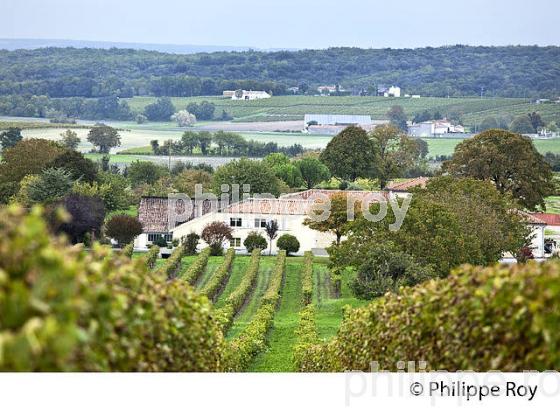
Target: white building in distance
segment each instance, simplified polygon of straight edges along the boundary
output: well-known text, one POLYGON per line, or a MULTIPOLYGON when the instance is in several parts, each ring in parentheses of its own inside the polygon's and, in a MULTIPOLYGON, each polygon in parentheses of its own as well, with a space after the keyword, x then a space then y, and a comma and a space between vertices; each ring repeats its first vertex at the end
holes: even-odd
POLYGON ((264 91, 240 90, 234 91, 223 91, 223 97, 230 98, 233 100, 252 100, 272 98, 270 94, 264 91))
POLYGON ((392 86, 388 87, 381 85, 378 88, 378 93, 377 91, 378 96, 389 97, 401 97, 401 91, 400 87, 396 86, 392 86))
POLYGON ((446 134, 465 133, 464 127, 460 125, 454 125, 447 120, 435 120, 431 121, 428 121, 412 125, 408 127, 408 135, 415 137, 425 137, 440 136, 446 134))

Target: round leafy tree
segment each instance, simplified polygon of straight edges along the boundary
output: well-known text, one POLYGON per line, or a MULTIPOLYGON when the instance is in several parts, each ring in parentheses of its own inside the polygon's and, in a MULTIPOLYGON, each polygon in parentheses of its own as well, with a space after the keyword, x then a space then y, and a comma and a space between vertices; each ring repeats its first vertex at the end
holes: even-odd
POLYGON ((267 246, 267 242, 266 240, 260 233, 256 232, 250 232, 247 237, 244 241, 243 243, 248 252, 252 252, 254 249, 258 249, 262 250, 266 248, 267 246))
POLYGON ((459 144, 455 149, 452 159, 443 164, 443 170, 452 175, 491 181, 500 193, 509 193, 523 206, 529 209, 534 209, 538 206, 544 206, 544 198, 554 191, 552 168, 547 164, 543 156, 538 152, 529 138, 521 135, 502 130, 493 129, 481 133, 459 144))
POLYGON ((288 234, 284 234, 278 238, 277 243, 278 248, 286 251, 288 255, 291 253, 297 253, 300 248, 300 244, 298 240, 295 236, 288 234))
POLYGON ((220 256, 223 252, 223 247, 224 241, 232 239, 232 231, 231 227, 222 222, 216 221, 205 226, 202 232, 201 238, 206 242, 207 242, 211 249, 211 254, 214 256, 220 256))
POLYGON ((137 218, 126 215, 114 215, 105 225, 105 232, 107 236, 116 240, 121 245, 127 244, 133 241, 136 237, 142 233, 142 225, 137 218))

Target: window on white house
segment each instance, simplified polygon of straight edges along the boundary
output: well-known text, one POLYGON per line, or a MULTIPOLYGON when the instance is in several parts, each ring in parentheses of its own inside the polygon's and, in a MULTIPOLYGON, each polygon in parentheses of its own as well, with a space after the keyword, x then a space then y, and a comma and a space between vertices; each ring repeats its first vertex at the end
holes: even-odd
POLYGON ((172 240, 172 234, 154 233, 149 233, 148 236, 148 242, 154 242, 161 238, 162 236, 167 242, 171 242, 172 240))
POLYGON ((241 227, 242 225, 242 219, 240 218, 230 218, 230 226, 233 227, 241 227))
POLYGON ((232 238, 230 242, 230 247, 237 248, 241 247, 241 238, 232 238))
POLYGON ((260 218, 256 218, 254 222, 254 227, 257 228, 265 228, 267 224, 267 220, 265 219, 260 218))

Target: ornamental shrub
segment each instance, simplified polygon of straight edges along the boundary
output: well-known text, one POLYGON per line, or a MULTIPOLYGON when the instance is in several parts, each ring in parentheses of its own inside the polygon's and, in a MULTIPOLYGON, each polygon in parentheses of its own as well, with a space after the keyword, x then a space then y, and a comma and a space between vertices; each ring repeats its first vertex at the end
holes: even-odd
POLYGON ((105 234, 109 237, 115 239, 120 245, 129 243, 142 233, 143 230, 141 222, 137 218, 127 215, 114 215, 105 223, 105 234))
POLYGON ((69 246, 64 237, 50 237, 39 208, 34 208, 29 214, 17 206, 0 210, 0 350, 0 371, 220 371, 222 367, 223 335, 212 318, 210 305, 206 298, 197 294, 189 285, 182 281, 171 282, 148 271, 143 260, 139 258, 131 260, 114 253, 108 248, 95 244, 90 251, 84 252, 80 246, 69 246))
POLYGON ((248 252, 252 252, 255 249, 264 250, 267 246, 267 242, 265 238, 258 232, 252 231, 247 236, 243 243, 248 252))
POLYGON ((402 288, 399 294, 390 293, 362 308, 347 312, 336 337, 327 343, 310 346, 300 360, 299 368, 308 371, 330 371, 369 370, 371 361, 378 361, 380 370, 397 371, 397 361, 426 361, 427 369, 453 371, 464 370, 483 371, 497 370, 510 371, 560 369, 560 261, 550 261, 541 264, 531 261, 525 265, 498 265, 486 268, 465 265, 453 271, 448 278, 428 281, 411 288, 402 288))
POLYGON ((284 234, 278 238, 277 243, 278 248, 286 251, 289 256, 291 252, 292 253, 297 253, 300 248, 300 244, 298 240, 295 236, 288 234, 284 234))

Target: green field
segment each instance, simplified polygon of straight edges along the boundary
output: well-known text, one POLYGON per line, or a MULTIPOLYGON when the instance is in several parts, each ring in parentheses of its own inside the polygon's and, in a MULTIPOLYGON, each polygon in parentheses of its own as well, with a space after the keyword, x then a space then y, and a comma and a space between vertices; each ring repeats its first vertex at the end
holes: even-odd
MULTIPOLYGON (((216 113, 220 114, 224 110, 234 117, 235 121, 279 121, 303 119, 304 114, 369 114, 375 119, 386 119, 386 113, 390 107, 397 104, 402 106, 411 119, 415 114, 426 110, 433 112, 438 111, 444 116, 454 113, 461 114, 467 126, 473 126, 479 123, 486 117, 508 115, 513 116, 538 111, 545 121, 560 121, 560 104, 549 104, 533 105, 528 99, 512 98, 447 98, 425 97, 415 99, 405 98, 362 97, 279 96, 268 99, 249 101, 235 101, 218 97, 173 97, 172 101, 177 109, 185 109, 188 103, 206 100, 213 102, 216 106, 216 113)), ((155 97, 135 97, 126 100, 134 112, 142 112, 145 106, 155 101, 155 97)))

